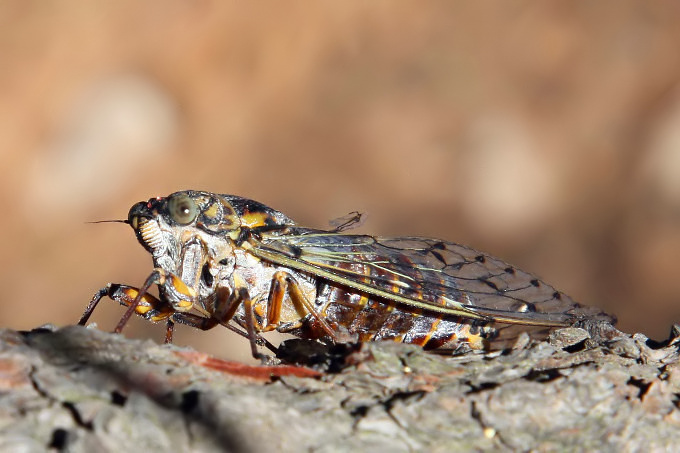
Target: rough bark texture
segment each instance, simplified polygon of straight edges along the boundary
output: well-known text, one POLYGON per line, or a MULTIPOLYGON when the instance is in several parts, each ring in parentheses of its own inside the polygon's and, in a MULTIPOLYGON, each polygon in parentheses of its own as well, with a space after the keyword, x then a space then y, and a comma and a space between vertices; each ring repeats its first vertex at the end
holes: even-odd
POLYGON ((43 451, 48 448, 73 452, 108 451, 315 451, 328 452, 349 451, 562 450, 567 449, 656 450, 669 449, 680 444, 680 369, 676 337, 663 345, 653 345, 642 335, 607 334, 605 339, 576 328, 558 330, 546 342, 527 342, 501 354, 469 354, 457 357, 444 357, 424 352, 416 347, 390 343, 365 345, 347 359, 350 365, 339 373, 329 374, 296 367, 253 367, 222 361, 191 350, 133 340, 92 329, 69 327, 56 330, 42 328, 28 333, 0 330, 0 451, 43 451))

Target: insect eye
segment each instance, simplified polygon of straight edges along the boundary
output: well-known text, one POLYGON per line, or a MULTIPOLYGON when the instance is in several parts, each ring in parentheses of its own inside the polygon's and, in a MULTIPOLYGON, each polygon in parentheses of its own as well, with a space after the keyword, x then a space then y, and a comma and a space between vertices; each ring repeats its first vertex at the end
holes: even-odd
POLYGON ((168 209, 173 220, 182 225, 186 225, 192 222, 198 216, 198 209, 194 201, 188 195, 178 195, 170 198, 168 202, 168 209))

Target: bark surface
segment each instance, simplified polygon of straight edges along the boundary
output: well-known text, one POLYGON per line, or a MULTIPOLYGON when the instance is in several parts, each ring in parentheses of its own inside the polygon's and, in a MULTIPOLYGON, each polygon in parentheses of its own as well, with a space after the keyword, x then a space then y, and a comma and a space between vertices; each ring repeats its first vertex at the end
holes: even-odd
POLYGON ((345 359, 348 366, 336 374, 289 366, 257 367, 219 360, 189 349, 159 345, 81 327, 68 327, 56 330, 45 328, 23 333, 0 329, 0 451, 218 451, 253 452, 258 451, 313 452, 503 450, 669 450, 680 444, 680 372, 677 330, 665 344, 654 344, 642 335, 626 335, 612 329, 564 329, 554 332, 548 341, 534 343, 527 340, 502 353, 441 357, 401 343, 366 344, 345 359))

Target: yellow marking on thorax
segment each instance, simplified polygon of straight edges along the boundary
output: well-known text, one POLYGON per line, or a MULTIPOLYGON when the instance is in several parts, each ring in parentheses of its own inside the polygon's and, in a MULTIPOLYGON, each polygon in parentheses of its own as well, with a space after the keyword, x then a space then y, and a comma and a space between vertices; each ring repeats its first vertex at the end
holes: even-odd
POLYGON ((247 227, 252 228, 266 225, 267 221, 271 218, 268 214, 261 212, 249 212, 241 216, 241 224, 247 227))
POLYGON ((218 214, 218 205, 217 203, 214 203, 202 213, 209 218, 215 218, 218 214))

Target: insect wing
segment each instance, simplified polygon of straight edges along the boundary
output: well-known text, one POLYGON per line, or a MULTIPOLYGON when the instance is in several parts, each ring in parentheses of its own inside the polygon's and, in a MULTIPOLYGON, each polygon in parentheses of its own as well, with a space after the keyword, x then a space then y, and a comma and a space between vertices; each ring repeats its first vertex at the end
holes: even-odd
POLYGON ((427 311, 513 324, 553 326, 571 325, 578 320, 603 315, 597 309, 581 306, 549 285, 499 259, 458 244, 425 238, 381 238, 364 235, 349 235, 296 228, 292 234, 266 237, 253 252, 263 258, 313 274, 352 288, 427 311))

